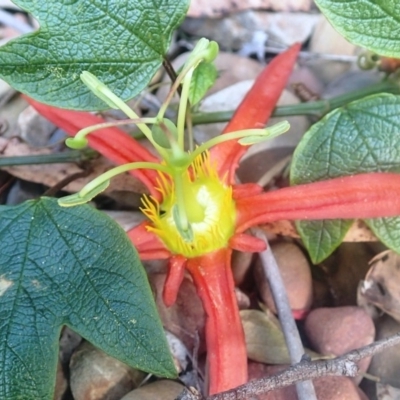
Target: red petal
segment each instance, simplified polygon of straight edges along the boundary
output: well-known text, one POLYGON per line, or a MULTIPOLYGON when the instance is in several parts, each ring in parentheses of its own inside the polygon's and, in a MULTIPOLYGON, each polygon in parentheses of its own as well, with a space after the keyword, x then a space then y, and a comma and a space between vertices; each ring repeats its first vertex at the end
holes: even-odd
POLYGON ((258 238, 251 235, 240 233, 242 234, 236 234, 230 239, 229 244, 232 249, 244 252, 260 252, 265 250, 266 246, 264 241, 258 238))
POLYGON ((371 173, 344 177, 285 188, 278 190, 236 200, 237 214, 237 232, 242 232, 252 226, 273 221, 286 219, 293 220, 301 220, 371 218, 400 216, 400 174, 384 173, 371 173))
MULTIPOLYGON (((265 68, 258 77, 234 114, 231 120, 223 131, 225 133, 254 128, 263 128, 266 124, 276 105, 282 92, 286 85, 296 61, 301 45, 297 43, 291 46, 289 49, 275 57, 265 68)), ((237 168, 240 159, 247 149, 236 141, 229 141, 216 146, 211 151, 212 159, 217 162, 219 175, 222 177, 228 172, 228 183, 232 184, 234 181, 234 174, 237 168)))
POLYGON ((143 222, 134 228, 128 231, 127 233, 132 242, 139 254, 141 259, 145 260, 148 259, 166 259, 171 257, 171 253, 166 249, 164 245, 157 236, 146 228, 148 226, 148 222, 143 222))
POLYGON ((206 326, 207 361, 208 365, 209 394, 214 394, 237 386, 247 382, 247 355, 243 331, 235 294, 230 262, 231 254, 231 249, 222 249, 200 257, 189 259, 186 266, 192 276, 207 315, 206 326))
MULTIPOLYGON (((92 133, 88 137, 89 145, 111 161, 117 164, 124 164, 138 161, 155 162, 159 162, 158 158, 153 155, 145 148, 123 131, 115 127, 101 129, 92 133)), ((60 109, 40 103, 28 97, 24 97, 40 114, 53 123, 64 130, 73 137, 80 129, 107 121, 90 113, 60 109)), ((153 189, 157 184, 157 172, 153 170, 135 170, 130 172, 145 184, 152 195, 159 197, 159 193, 153 189)))
POLYGON ((163 298, 164 304, 168 307, 172 306, 176 301, 177 296, 179 289, 184 277, 186 263, 187 259, 180 255, 176 255, 171 257, 169 261, 167 278, 164 285, 163 298))

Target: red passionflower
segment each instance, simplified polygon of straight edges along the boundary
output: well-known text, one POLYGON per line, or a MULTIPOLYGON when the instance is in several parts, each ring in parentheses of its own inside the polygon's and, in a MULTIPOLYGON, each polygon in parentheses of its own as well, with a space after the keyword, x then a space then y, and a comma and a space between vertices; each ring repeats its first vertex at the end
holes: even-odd
MULTIPOLYGON (((265 243, 244 232, 252 226, 281 219, 310 219, 367 218, 400 215, 400 198, 389 195, 400 192, 400 175, 378 173, 351 176, 286 188, 266 193, 256 184, 235 184, 234 174, 245 148, 233 140, 214 146, 209 153, 201 153, 183 174, 182 201, 192 228, 191 239, 185 240, 175 222, 173 206, 177 200, 170 180, 164 170, 158 171, 142 169, 130 171, 146 185, 152 198, 145 198, 143 212, 149 217, 149 221, 142 223, 127 233, 143 259, 169 259, 169 269, 163 295, 166 305, 173 305, 186 269, 192 277, 207 314, 206 329, 208 378, 210 395, 229 389, 247 382, 247 358, 243 332, 235 295, 233 277, 231 271, 231 250, 256 252, 264 250, 265 243)), ((295 44, 289 50, 275 58, 258 78, 223 133, 245 129, 264 127, 280 95, 285 86, 297 56, 300 46, 295 44)), ((147 164, 160 162, 155 156, 122 131, 114 127, 98 130, 88 136, 89 145, 117 164, 141 162, 144 169, 147 164)), ((28 99, 30 103, 43 115, 72 135, 82 128, 102 122, 100 118, 87 113, 55 109, 28 99)))

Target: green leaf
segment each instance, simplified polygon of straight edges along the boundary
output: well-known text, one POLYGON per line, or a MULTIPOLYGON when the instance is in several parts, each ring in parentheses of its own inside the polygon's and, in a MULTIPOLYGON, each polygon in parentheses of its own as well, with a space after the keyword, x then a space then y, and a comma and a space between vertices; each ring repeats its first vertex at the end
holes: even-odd
MULTIPOLYGON (((299 184, 322 180, 336 177, 368 172, 400 172, 400 97, 389 94, 382 94, 372 96, 353 102, 342 108, 336 109, 310 128, 299 144, 294 154, 291 169, 291 184, 299 184)), ((297 222, 297 227, 313 261, 318 263, 328 256, 340 244, 351 224, 351 221, 331 221, 303 221, 297 222)), ((384 219, 368 220, 367 222, 379 239, 392 249, 400 252, 400 243, 396 229, 400 228, 400 218, 382 218, 384 219)))
POLYGON ((351 220, 342 221, 332 220, 322 220, 324 221, 300 222, 296 222, 297 229, 303 240, 304 245, 308 249, 312 261, 316 264, 327 258, 341 243, 352 223, 351 220))
POLYGON ((39 101, 60 107, 84 110, 104 109, 108 106, 89 91, 79 78, 82 71, 89 71, 124 100, 132 98, 144 89, 161 64, 170 42, 172 32, 184 18, 189 4, 189 0, 155 0, 151 2, 144 0, 64 0, 45 0, 39 1, 19 0, 14 2, 39 20, 40 30, 32 34, 25 35, 8 43, 0 49, 0 76, 15 88, 39 101))
POLYGON ((30 201, 15 207, 0 207, 0 377, 0 399, 36 400, 52 400, 58 354, 58 343, 61 327, 67 325, 107 353, 132 366, 159 375, 175 377, 175 370, 152 297, 151 291, 136 251, 120 227, 108 217, 88 206, 61 208, 54 199, 45 198, 35 201, 30 201))
POLYGON ((397 0, 316 0, 317 5, 337 31, 352 43, 365 47, 379 54, 387 56, 400 58, 400 8, 397 0))
POLYGON ((189 100, 192 106, 196 104, 203 98, 206 93, 214 84, 218 76, 217 69, 213 63, 209 63, 201 62, 194 71, 193 74, 190 86, 189 95, 189 100))

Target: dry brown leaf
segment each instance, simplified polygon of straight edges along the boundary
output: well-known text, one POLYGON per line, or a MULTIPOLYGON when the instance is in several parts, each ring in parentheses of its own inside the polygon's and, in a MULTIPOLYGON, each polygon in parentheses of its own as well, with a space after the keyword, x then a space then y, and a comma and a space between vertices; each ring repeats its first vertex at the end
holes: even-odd
MULTIPOLYGON (((346 242, 374 242, 378 240, 373 233, 364 222, 360 220, 356 220, 352 225, 345 237, 343 241, 346 242)), ((294 222, 286 220, 277 221, 265 224, 262 227, 266 232, 289 237, 298 238, 300 237, 296 229, 294 222)))
POLYGON ((268 9, 276 11, 309 11, 312 3, 312 0, 249 0, 245 1, 235 0, 192 0, 187 16, 192 17, 212 17, 216 18, 231 13, 251 9, 268 9))
MULTIPOLYGON (((66 177, 76 173, 83 172, 83 169, 72 163, 61 163, 59 164, 41 164, 24 166, 6 167, 0 168, 19 178, 32 182, 39 183, 51 187, 55 185, 66 177)), ((4 157, 52 154, 52 150, 45 148, 39 149, 31 147, 25 143, 20 142, 17 138, 8 139, 4 138, 0 138, 0 152, 4 157)), ((64 190, 72 192, 77 192, 86 184, 104 172, 112 168, 115 165, 103 157, 99 157, 89 163, 93 171, 86 177, 77 179, 66 186, 64 190)), ((145 192, 145 186, 137 179, 128 174, 121 174, 112 179, 110 185, 105 192, 120 191, 129 191, 137 193, 141 193, 145 192)))
POLYGON ((391 316, 398 321, 400 321, 400 255, 391 250, 387 250, 374 257, 370 262, 371 267, 367 274, 365 279, 360 286, 360 293, 364 298, 366 300, 379 308, 391 316))
POLYGON ((290 363, 290 358, 281 327, 276 317, 269 311, 264 312, 256 310, 241 310, 240 314, 242 321, 245 336, 248 358, 254 361, 270 364, 286 364, 290 363))

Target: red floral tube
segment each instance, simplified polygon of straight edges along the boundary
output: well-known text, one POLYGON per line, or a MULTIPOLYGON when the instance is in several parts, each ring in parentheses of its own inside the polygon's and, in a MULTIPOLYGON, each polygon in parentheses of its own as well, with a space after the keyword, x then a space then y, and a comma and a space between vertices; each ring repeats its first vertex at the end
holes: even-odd
POLYGON ((247 382, 247 355, 242 325, 238 310, 237 302, 234 289, 234 283, 231 270, 231 249, 225 248, 200 257, 189 259, 187 263, 187 268, 193 278, 198 294, 201 299, 207 315, 206 328, 206 335, 208 376, 210 377, 209 388, 209 394, 213 394, 230 389, 247 382))

